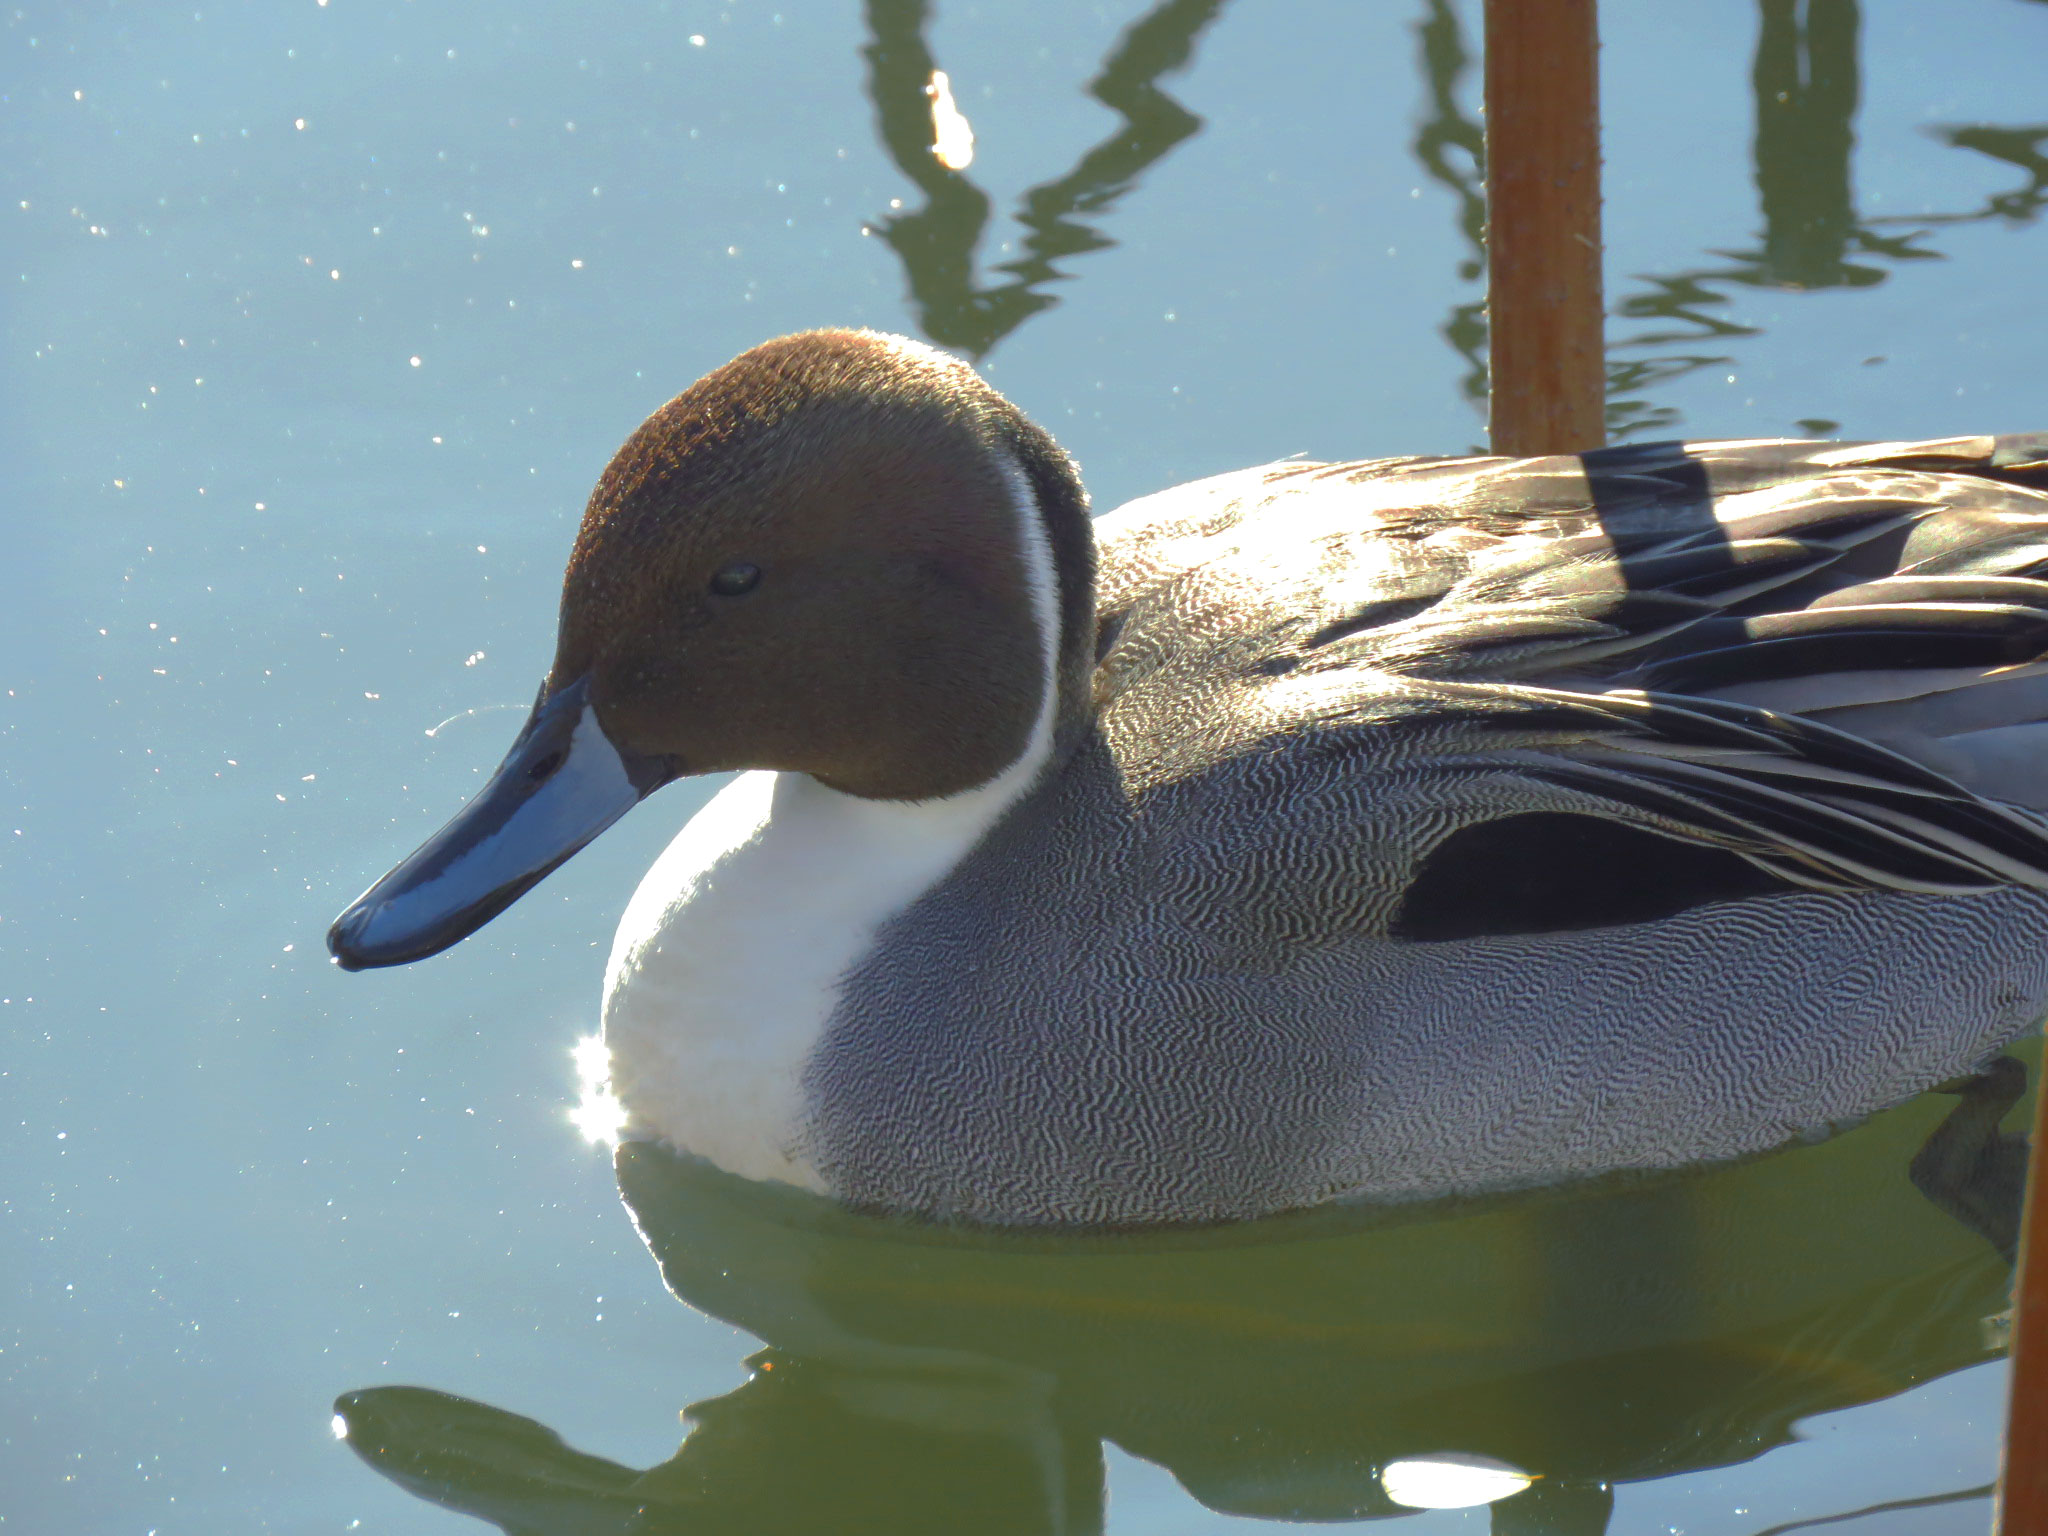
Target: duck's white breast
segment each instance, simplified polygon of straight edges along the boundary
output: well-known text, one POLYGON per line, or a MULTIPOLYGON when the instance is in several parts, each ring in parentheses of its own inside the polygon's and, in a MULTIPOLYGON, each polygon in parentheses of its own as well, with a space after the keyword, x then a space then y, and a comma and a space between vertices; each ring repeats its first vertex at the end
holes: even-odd
POLYGON ((605 980, 604 1026, 614 1092, 627 1113, 627 1134, 653 1135, 739 1175, 824 1188, 801 1151, 802 1067, 838 1003, 840 979, 870 948, 880 927, 946 874, 1002 809, 984 789, 943 802, 914 805, 869 801, 832 791, 803 774, 742 773, 687 823, 645 876, 621 920, 605 980))

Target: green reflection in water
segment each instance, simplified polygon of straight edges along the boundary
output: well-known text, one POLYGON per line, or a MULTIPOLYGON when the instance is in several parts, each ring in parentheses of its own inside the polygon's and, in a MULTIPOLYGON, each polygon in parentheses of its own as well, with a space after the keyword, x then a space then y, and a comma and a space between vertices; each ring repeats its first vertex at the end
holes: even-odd
POLYGON ((991 215, 990 200, 963 171, 946 168, 934 154, 932 100, 927 91, 937 66, 923 37, 930 13, 925 0, 868 0, 866 14, 871 40, 864 50, 880 136, 896 166, 925 195, 923 206, 870 226, 901 256, 922 330, 930 340, 980 358, 1030 316, 1059 302, 1046 287, 1062 278, 1059 262, 1113 244, 1089 219, 1105 215, 1151 166, 1200 129, 1203 122, 1158 88, 1157 80, 1189 63, 1198 37, 1223 9, 1224 0, 1166 0, 1125 31, 1086 91, 1123 118, 1123 126, 1085 153, 1066 174, 1030 189, 1018 213, 1024 254, 995 268, 1006 280, 985 284, 976 280, 975 255, 991 215))
MULTIPOLYGON (((1680 412, 1652 398, 1657 387, 1707 367, 1727 367, 1737 360, 1728 352, 1700 350, 1760 334, 1760 327, 1726 317, 1734 295, 1742 289, 1821 290, 1882 284, 1894 264, 1944 259, 1924 242, 1940 227, 1998 220, 2015 227, 2033 223, 2048 200, 2048 126, 1949 125, 1926 130, 1943 143, 2013 166, 2027 179, 1974 209, 1869 219, 1857 215, 1853 193, 1854 122, 1860 99, 1859 0, 1759 0, 1760 26, 1751 79, 1755 102, 1754 172, 1763 230, 1754 248, 1713 251, 1717 263, 1671 274, 1637 274, 1634 289, 1610 298, 1611 319, 1645 322, 1652 328, 1620 336, 1610 327, 1607 419, 1611 441, 1676 429, 1680 412)), ((1460 105, 1472 62, 1452 0, 1428 0, 1416 31, 1429 105, 1411 146, 1426 174, 1456 198, 1458 225, 1473 254, 1459 265, 1460 279, 1484 283, 1484 130, 1460 105)), ((1440 331, 1466 365, 1462 393, 1483 413, 1487 399, 1486 306, 1482 295, 1454 306, 1440 331)), ((1827 435, 1840 423, 1816 416, 1796 423, 1811 435, 1827 435)))
POLYGON ((1101 1532, 1104 1520, 1103 1441, 1162 1465, 1211 1510, 1284 1521, 1399 1516, 1378 1478, 1389 1460, 1451 1450, 1497 1458, 1540 1475, 1533 1486, 1493 1507, 1495 1532, 1599 1536, 1618 1483, 1735 1463, 1788 1441, 1797 1418, 1869 1401, 1986 1358, 1998 1347, 1985 1322, 2006 1305, 2009 1267, 1988 1242, 1920 1193, 1906 1171, 1948 1135, 1950 1164, 2012 1164, 2017 1143, 1996 1125, 2025 1115, 2015 1071, 1989 1099, 1929 1095, 1825 1143, 1735 1165, 1422 1208, 1328 1209, 1218 1228, 1116 1233, 989 1232, 862 1215, 786 1187, 750 1184, 647 1145, 618 1150, 618 1186, 674 1294, 766 1341, 742 1387, 687 1409, 688 1434, 669 1461, 639 1470, 572 1450, 536 1421, 420 1387, 385 1387, 347 1394, 336 1405, 352 1449, 415 1495, 518 1532, 1101 1532))
MULTIPOLYGON (((1879 285, 1893 265, 1943 258, 1925 242, 1942 226, 1979 222, 2032 223, 2048 200, 2048 126, 1947 125, 1927 129, 1938 141, 2014 167, 2026 180, 1974 209, 1877 218, 1859 217, 1853 197, 1854 121, 1860 103, 1859 0, 1759 0, 1759 32, 1751 79, 1755 105, 1754 170, 1762 232, 1752 248, 1716 250, 1713 264, 1669 274, 1641 274, 1609 305, 1612 318, 1648 326, 1610 340, 1608 425, 1613 441, 1677 428, 1679 412, 1653 398, 1658 387, 1700 370, 1735 363, 1721 345, 1760 334, 1760 326, 1727 317, 1741 289, 1821 290, 1879 285)), ((1086 91, 1122 116, 1124 126, 1085 153, 1068 173, 1030 189, 1018 210, 1023 255, 993 267, 1001 281, 981 282, 975 259, 991 218, 991 201, 963 170, 950 169, 935 156, 931 85, 937 65, 924 39, 931 11, 925 0, 868 0, 866 59, 880 137, 894 162, 923 195, 923 205, 869 226, 899 254, 924 335, 979 359, 1032 315, 1056 304, 1062 262, 1113 244, 1098 223, 1150 168, 1202 127, 1202 121, 1159 88, 1160 78, 1185 67, 1225 0, 1165 0, 1125 32, 1086 91)), ((1484 129, 1460 104, 1474 62, 1453 0, 1427 0, 1416 33, 1427 105, 1410 147, 1428 177, 1451 192, 1469 254, 1457 274, 1483 291, 1451 309, 1440 331, 1466 365, 1458 387, 1483 414, 1486 398, 1484 129)), ((1814 416, 1796 425, 1821 436, 1840 424, 1814 416)))
POLYGON ((1484 129, 1463 110, 1459 97, 1471 62, 1458 15, 1449 0, 1426 0, 1425 16, 1416 29, 1429 96, 1429 112, 1420 123, 1411 146, 1427 175, 1450 192, 1457 203, 1457 225, 1472 254, 1458 266, 1460 280, 1482 284, 1482 295, 1454 306, 1440 331, 1467 366, 1460 382, 1463 394, 1484 414, 1488 395, 1486 302, 1484 298, 1486 214, 1484 129))

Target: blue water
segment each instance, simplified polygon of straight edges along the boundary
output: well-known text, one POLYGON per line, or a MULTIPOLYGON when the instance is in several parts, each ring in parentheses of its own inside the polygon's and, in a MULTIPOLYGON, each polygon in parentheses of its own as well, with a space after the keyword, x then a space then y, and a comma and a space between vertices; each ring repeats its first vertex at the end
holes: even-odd
MULTIPOLYGON (((638 872, 709 787, 673 787, 465 946, 418 968, 344 977, 320 943, 333 913, 481 785, 550 656, 559 570, 590 483, 624 433, 694 376, 765 336, 825 322, 929 333, 979 352, 991 377, 1076 453, 1098 504, 1268 458, 1460 451, 1484 438, 1471 390, 1470 126, 1477 121, 1477 5, 937 5, 920 32, 917 7, 598 2, 570 8, 329 0, 13 6, 4 14, 0 527, 14 598, 0 608, 0 1285, 0 1519, 9 1532, 460 1531, 465 1521, 370 1471, 329 1430, 334 1395, 384 1382, 426 1386, 540 1420, 577 1447, 639 1469, 675 1453, 680 1408, 732 1391, 761 1340, 671 1297, 620 1205, 609 1162, 568 1123, 610 929, 638 872), (929 168, 882 137, 868 58, 876 34, 899 67, 921 37, 978 136, 965 181, 989 200, 971 269, 901 256, 924 226, 969 250, 958 185, 923 226, 929 168), (1125 95, 1136 128, 1085 88, 1144 15, 1125 95), (1034 230, 1016 218, 1034 188, 1058 208, 1034 230)), ((1603 9, 1610 319, 1622 425, 1661 435, 1918 435, 2048 428, 2039 299, 2048 250, 2048 6, 2033 0, 1685 7, 1617 0, 1603 9), (1858 34, 1790 59, 1810 118, 1764 135, 1752 73, 1767 17, 1822 27, 1848 13, 1858 34)), ((2003 1366, 1988 1357, 1907 1392, 1806 1420, 1802 1440, 1733 1466, 1624 1484, 1614 1530, 1732 1533, 1983 1485, 1993 1476, 2003 1366)), ((1111 1446, 1108 1529, 1122 1536, 1255 1528, 1202 1505, 1167 1469, 1111 1446)), ((1983 1500, 1925 1506, 1832 1528, 1883 1534, 1982 1530, 1983 1500)), ((1400 1530, 1483 1531, 1485 1511, 1419 1514, 1400 1530)))

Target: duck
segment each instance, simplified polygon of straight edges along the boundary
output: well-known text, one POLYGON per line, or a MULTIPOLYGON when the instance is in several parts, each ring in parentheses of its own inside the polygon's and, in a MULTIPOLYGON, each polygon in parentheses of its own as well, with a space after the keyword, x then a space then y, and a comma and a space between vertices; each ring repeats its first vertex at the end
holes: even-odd
POLYGON ((1778 440, 1617 445, 1579 455, 1276 462, 1171 487, 1094 519, 1075 462, 968 364, 908 338, 833 328, 767 341, 656 409, 603 470, 567 559, 555 656, 526 724, 485 789, 333 923, 330 952, 348 970, 418 961, 470 935, 654 790, 685 776, 733 774, 662 851, 626 906, 603 979, 603 1039, 625 1131, 738 1176, 914 1219, 1029 1228, 1214 1223, 1343 1202, 1398 1205, 1688 1167, 1796 1146, 1981 1068, 2048 1008, 2048 434, 1860 444, 1778 440))

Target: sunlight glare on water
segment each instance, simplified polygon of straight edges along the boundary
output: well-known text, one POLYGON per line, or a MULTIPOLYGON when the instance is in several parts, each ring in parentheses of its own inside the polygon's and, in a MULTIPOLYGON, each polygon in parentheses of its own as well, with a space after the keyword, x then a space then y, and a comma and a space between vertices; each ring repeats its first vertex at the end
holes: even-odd
POLYGON ((570 1120, 587 1142, 608 1147, 616 1146, 627 1115, 611 1089, 609 1056, 601 1035, 591 1035, 579 1038, 572 1052, 579 1088, 579 1101, 569 1114, 570 1120))
POLYGON ((926 90, 932 99, 933 141, 932 154, 948 171, 963 171, 971 165, 974 157, 974 135, 971 125, 955 101, 948 76, 943 71, 934 70, 926 90))
POLYGON ((1396 1503, 1417 1509, 1447 1509, 1489 1504, 1525 1490, 1536 1480, 1532 1475, 1503 1461, 1471 1453, 1449 1451, 1391 1461, 1382 1469, 1381 1480, 1388 1497, 1396 1503))

